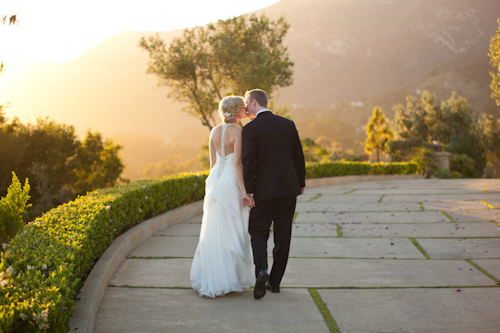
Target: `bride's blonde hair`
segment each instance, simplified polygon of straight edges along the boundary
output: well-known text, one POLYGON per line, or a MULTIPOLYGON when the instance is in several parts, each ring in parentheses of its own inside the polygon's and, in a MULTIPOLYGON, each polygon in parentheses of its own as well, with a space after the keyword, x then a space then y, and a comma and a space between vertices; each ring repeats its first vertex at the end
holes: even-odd
POLYGON ((245 104, 243 97, 239 96, 227 96, 220 101, 218 110, 221 118, 224 123, 228 123, 233 121, 235 115, 245 104))

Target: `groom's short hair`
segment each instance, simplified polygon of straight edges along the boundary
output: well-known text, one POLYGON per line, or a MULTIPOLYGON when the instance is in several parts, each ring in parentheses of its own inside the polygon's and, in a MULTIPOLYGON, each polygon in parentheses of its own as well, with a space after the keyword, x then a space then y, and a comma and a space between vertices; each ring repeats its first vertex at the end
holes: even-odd
POLYGON ((245 96, 250 96, 250 100, 251 100, 255 99, 261 107, 262 107, 266 108, 268 104, 268 97, 265 91, 261 89, 252 89, 254 90, 247 91, 245 94, 245 96))

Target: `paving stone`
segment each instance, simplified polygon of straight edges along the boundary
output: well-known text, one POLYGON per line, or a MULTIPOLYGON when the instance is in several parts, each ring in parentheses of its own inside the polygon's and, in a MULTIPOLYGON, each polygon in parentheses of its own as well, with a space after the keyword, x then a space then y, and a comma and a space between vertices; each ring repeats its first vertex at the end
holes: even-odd
POLYGON ((487 199, 483 200, 483 201, 492 206, 495 208, 500 208, 500 198, 496 199, 485 198, 487 199))
MULTIPOLYGON (((398 195, 402 194, 406 195, 423 194, 457 194, 458 190, 454 189, 440 188, 409 188, 405 188, 387 189, 361 189, 356 191, 357 194, 387 194, 398 195)), ((486 193, 482 190, 474 190, 468 189, 464 193, 465 195, 474 194, 481 194, 486 193)))
POLYGON ((292 227, 292 237, 315 236, 337 237, 338 236, 337 232, 337 228, 336 224, 324 223, 313 223, 309 224, 301 223, 294 223, 292 227))
POLYGON ((485 270, 489 273, 496 277, 496 278, 500 280, 500 259, 474 259, 473 262, 475 263, 485 270))
POLYGON ((190 274, 192 259, 125 259, 119 267, 110 281, 110 285, 121 286, 154 287, 184 287, 191 288, 190 278, 190 274))
POLYGON ((172 226, 159 231, 159 232, 154 235, 156 236, 199 236, 201 228, 201 224, 187 223, 180 223, 172 226))
POLYGON ((438 223, 434 224, 429 223, 425 224, 358 224, 342 225, 342 233, 343 237, 384 237, 388 238, 397 237, 487 237, 500 237, 500 228, 492 223, 438 223))
POLYGON ((351 203, 355 204, 360 203, 377 203, 381 197, 381 195, 362 195, 350 194, 346 195, 330 194, 324 194, 314 200, 313 203, 351 203))
POLYGON ((199 297, 195 290, 108 288, 106 292, 97 316, 95 333, 176 332, 247 332, 277 332, 281 333, 298 332, 330 332, 322 316, 307 290, 287 290, 278 294, 269 293, 262 301, 254 301, 252 290, 246 290, 241 293, 231 293, 223 297, 212 299, 199 297))
MULTIPOLYGON (((298 238, 294 237, 291 242, 290 257, 333 257, 356 258, 377 258, 420 259, 426 259, 423 255, 413 244, 409 239, 399 239, 392 241, 385 239, 375 239, 371 240, 346 238, 298 238)), ((272 248, 268 248, 270 257, 272 255, 272 248)))
POLYGON ((306 193, 299 195, 297 198, 297 202, 306 202, 315 198, 318 196, 318 193, 306 193))
POLYGON ((131 252, 128 256, 135 257, 193 257, 198 243, 199 237, 179 236, 167 236, 165 237, 151 237, 131 252))
POLYGON ((427 289, 385 289, 363 290, 318 290, 339 327, 341 332, 371 333, 376 332, 438 332, 442 333, 473 332, 497 333, 500 326, 500 308, 497 303, 500 298, 500 288, 462 288, 460 292, 455 289, 427 289))
POLYGON ((186 223, 201 223, 202 221, 202 219, 203 215, 201 214, 199 215, 198 215, 192 218, 182 222, 186 223))
POLYGON ((479 258, 500 258, 500 238, 468 238, 464 239, 460 238, 456 239, 422 239, 420 238, 416 240, 432 259, 456 259, 479 258))
POLYGON ((440 210, 459 210, 482 209, 490 209, 486 205, 479 201, 467 201, 463 200, 461 201, 433 201, 421 202, 425 210, 433 210, 431 211, 440 210))
POLYGON ((441 201, 454 201, 477 200, 486 200, 497 197, 496 195, 481 193, 483 194, 424 194, 426 193, 418 195, 398 195, 386 194, 383 198, 381 202, 420 202, 424 203, 426 202, 441 201))
POLYGON ((330 212, 299 212, 299 213, 294 221, 298 223, 382 223, 425 223, 452 222, 449 218, 440 211, 413 211, 411 212, 336 212, 338 213, 330 212))
POLYGON ((454 220, 458 222, 481 221, 495 221, 500 222, 500 209, 485 209, 481 210, 457 211, 446 211, 454 220))
MULTIPOLYGON (((308 259, 290 258, 287 267, 281 286, 286 287, 419 287, 470 286, 489 286, 496 285, 496 283, 467 262, 460 260, 403 260, 381 259, 308 259)), ((367 240, 367 246, 371 240, 367 240)))

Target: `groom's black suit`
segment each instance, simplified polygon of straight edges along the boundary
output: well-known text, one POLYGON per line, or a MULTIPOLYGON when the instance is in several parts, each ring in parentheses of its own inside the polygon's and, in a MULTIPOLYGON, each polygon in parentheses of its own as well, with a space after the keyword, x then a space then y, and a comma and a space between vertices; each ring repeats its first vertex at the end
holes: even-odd
POLYGON ((242 132, 243 140, 243 167, 245 186, 248 193, 253 193, 256 205, 250 212, 249 228, 257 277, 260 271, 268 268, 267 259, 267 244, 271 223, 274 222, 273 232, 274 236, 273 265, 268 282, 274 287, 279 287, 287 264, 291 238, 292 222, 296 204, 296 198, 301 192, 301 188, 305 187, 305 163, 301 143, 294 123, 290 120, 273 114, 269 111, 264 111, 244 127, 242 132))

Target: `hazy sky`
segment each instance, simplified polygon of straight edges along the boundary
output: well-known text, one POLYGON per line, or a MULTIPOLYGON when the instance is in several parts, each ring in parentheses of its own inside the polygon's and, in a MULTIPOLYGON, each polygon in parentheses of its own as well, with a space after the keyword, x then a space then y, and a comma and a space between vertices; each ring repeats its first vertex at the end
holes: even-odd
POLYGON ((0 59, 4 61, 14 61, 21 57, 29 57, 39 61, 48 61, 63 62, 77 56, 93 46, 118 33, 125 30, 148 31, 167 31, 201 25, 221 19, 229 18, 270 6, 280 0, 255 0, 249 1, 231 0, 70 0, 9 0, 0 2, 0 15, 8 15, 17 14, 20 21, 19 26, 0 26, 0 59))

